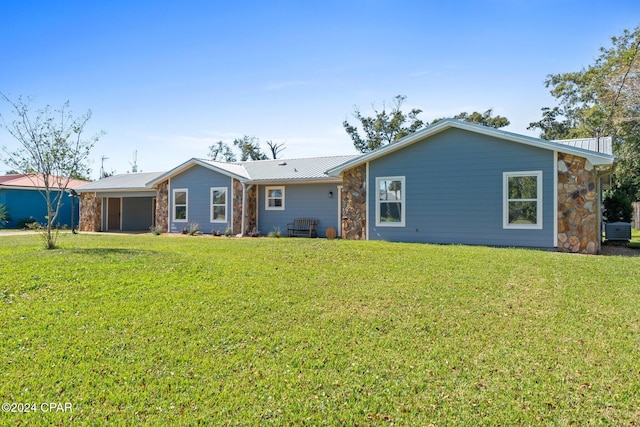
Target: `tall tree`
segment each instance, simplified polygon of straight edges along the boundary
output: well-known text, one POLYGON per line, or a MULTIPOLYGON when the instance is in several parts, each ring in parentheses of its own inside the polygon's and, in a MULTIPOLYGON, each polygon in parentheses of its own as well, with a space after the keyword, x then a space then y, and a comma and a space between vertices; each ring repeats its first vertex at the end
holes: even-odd
MULTIPOLYGON (((385 103, 380 111, 373 107, 375 116, 363 116, 358 107, 354 107, 353 115, 359 122, 360 127, 350 124, 347 120, 343 121, 343 127, 350 136, 355 147, 359 151, 365 153, 376 149, 421 129, 430 123, 421 121, 418 117, 422 110, 415 108, 406 113, 402 111, 402 105, 407 96, 397 95, 393 100, 392 108, 388 112, 385 103)), ((452 118, 496 128, 507 127, 510 123, 507 118, 499 115, 494 116, 491 108, 482 113, 476 112, 469 113, 463 111, 452 118)), ((439 118, 430 122, 433 124, 445 118, 439 118)))
POLYGON ((508 126, 510 122, 507 118, 499 115, 493 116, 493 109, 489 109, 482 113, 476 112, 468 113, 464 112, 454 116, 453 119, 463 120, 468 122, 482 125, 495 128, 500 128, 508 126))
POLYGON ((542 109, 543 116, 541 120, 531 123, 529 129, 540 129, 542 138, 551 139, 593 137, 600 135, 611 135, 613 139, 613 147, 618 163, 614 177, 614 184, 617 189, 626 193, 634 199, 640 198, 640 25, 632 31, 625 29, 620 37, 612 37, 612 46, 600 48, 600 54, 593 64, 579 71, 549 75, 545 82, 546 86, 557 100, 558 105, 552 108, 546 107, 542 109))
MULTIPOLYGON (((506 117, 497 115, 493 117, 493 109, 487 109, 484 113, 474 112, 470 113, 462 112, 452 117, 455 119, 486 126, 491 127, 498 129, 509 125, 510 121, 506 117)), ((444 120, 444 118, 439 118, 432 121, 431 124, 437 123, 439 121, 444 120)))
POLYGON ((91 117, 91 111, 75 118, 69 108, 69 101, 65 102, 61 108, 46 107, 33 111, 31 105, 33 100, 20 97, 14 102, 1 92, 0 97, 12 107, 14 119, 9 123, 0 114, 0 124, 18 143, 20 147, 13 152, 3 147, 6 156, 2 160, 9 166, 22 173, 37 173, 42 182, 43 187, 40 192, 45 201, 47 209, 47 222, 43 233, 46 248, 51 249, 56 247, 57 234, 54 229, 67 188, 72 178, 76 176, 89 175, 87 161, 90 151, 102 133, 85 138, 84 129, 91 117))
POLYGON ((275 143, 271 141, 266 141, 266 145, 267 145, 274 160, 277 159, 279 154, 286 148, 284 143, 275 143))
POLYGON ((402 111, 402 105, 407 97, 403 95, 398 95, 393 98, 391 110, 387 111, 386 103, 384 103, 381 111, 372 106, 375 116, 363 116, 359 108, 355 105, 353 116, 358 121, 363 134, 362 136, 357 125, 352 125, 346 120, 343 121, 343 126, 348 135, 350 136, 356 149, 363 153, 369 152, 414 132, 422 128, 426 124, 416 117, 423 111, 415 108, 406 113, 402 111))
POLYGON ((241 161, 254 160, 265 160, 269 158, 261 151, 258 138, 253 136, 248 136, 246 135, 241 138, 238 138, 233 141, 234 146, 238 147, 241 152, 241 161))
POLYGON ((217 142, 209 147, 209 158, 215 161, 234 162, 236 161, 236 157, 232 150, 228 145, 221 141, 217 142))

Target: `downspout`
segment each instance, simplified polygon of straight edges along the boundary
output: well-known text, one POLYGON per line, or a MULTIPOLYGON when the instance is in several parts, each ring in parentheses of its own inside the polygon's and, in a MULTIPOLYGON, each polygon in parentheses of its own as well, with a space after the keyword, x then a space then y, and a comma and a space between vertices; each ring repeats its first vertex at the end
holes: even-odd
MULTIPOLYGON (((370 172, 370 162, 366 162, 365 177, 364 183, 365 201, 366 199, 365 206, 366 211, 365 214, 365 239, 370 240, 369 232, 370 226, 370 204, 369 200, 370 196, 368 192, 368 187, 369 187, 368 183, 370 172)), ((375 222, 375 212, 373 216, 375 222)))
POLYGON ((243 181, 242 186, 242 210, 241 231, 241 235, 243 236, 245 235, 245 231, 246 225, 245 227, 246 219, 246 194, 247 190, 246 185, 243 181))
POLYGON ((553 151, 553 185, 554 187, 553 200, 553 247, 558 249, 558 185, 558 151, 553 151))
POLYGON ((343 186, 342 184, 337 186, 338 202, 338 220, 337 235, 340 239, 342 236, 342 216, 343 218, 342 211, 342 196, 343 186))

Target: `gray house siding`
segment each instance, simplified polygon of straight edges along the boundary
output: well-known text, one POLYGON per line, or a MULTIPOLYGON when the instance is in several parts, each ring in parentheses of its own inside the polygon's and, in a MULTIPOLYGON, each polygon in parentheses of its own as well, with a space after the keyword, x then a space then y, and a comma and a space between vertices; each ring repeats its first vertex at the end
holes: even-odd
POLYGON ((203 167, 196 165, 171 178, 169 189, 169 232, 180 232, 191 224, 197 224, 203 233, 210 233, 214 230, 225 231, 231 224, 232 179, 229 177, 203 167), (226 206, 226 223, 211 222, 211 187, 222 187, 227 189, 226 206), (176 189, 188 189, 187 210, 187 221, 174 221, 174 208, 175 204, 174 193, 176 189))
POLYGON ((319 184, 284 184, 285 190, 284 210, 265 210, 266 185, 260 185, 258 189, 258 228, 262 236, 278 228, 286 237, 287 224, 293 222, 294 218, 318 218, 318 237, 325 237, 327 228, 331 226, 338 230, 338 220, 339 214, 338 209, 339 195, 337 183, 323 183, 319 184), (333 197, 328 197, 331 191, 333 197))
POLYGON ((368 226, 369 239, 394 241, 494 245, 534 247, 553 247, 555 242, 554 229, 554 171, 553 152, 542 149, 506 141, 458 129, 449 129, 370 162, 367 188, 374 190, 368 192, 368 226), (503 229, 503 172, 518 172, 522 171, 542 171, 543 198, 542 203, 542 229, 503 229), (405 227, 376 226, 376 177, 386 177, 405 176, 405 227))

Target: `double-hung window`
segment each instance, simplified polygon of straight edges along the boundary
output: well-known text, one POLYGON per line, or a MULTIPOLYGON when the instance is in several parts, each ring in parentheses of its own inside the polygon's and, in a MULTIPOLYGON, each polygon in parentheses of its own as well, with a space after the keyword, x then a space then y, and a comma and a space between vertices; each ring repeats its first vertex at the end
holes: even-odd
POLYGON ((223 187, 215 187, 211 189, 211 212, 210 221, 213 223, 227 223, 227 188, 223 187))
POLYGON ((376 226, 396 226, 403 227, 405 224, 405 213, 406 209, 405 202, 405 176, 398 176, 394 177, 376 177, 376 226))
POLYGON ((173 221, 178 222, 188 222, 188 189, 173 189, 173 221))
POLYGON ((265 210, 285 210, 285 190, 284 186, 267 186, 265 189, 265 210))
POLYGON ((510 229, 542 229, 542 171, 530 171, 526 172, 503 172, 503 227, 510 229))

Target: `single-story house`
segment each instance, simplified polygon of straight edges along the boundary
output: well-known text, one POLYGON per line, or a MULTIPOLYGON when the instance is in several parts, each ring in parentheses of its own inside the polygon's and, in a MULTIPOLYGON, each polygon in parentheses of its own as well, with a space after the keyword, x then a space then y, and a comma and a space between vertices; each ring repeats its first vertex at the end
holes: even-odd
MULTIPOLYGON (((44 225, 47 221, 47 205, 43 193, 45 185, 42 176, 37 174, 8 174, 0 177, 0 205, 5 205, 10 219, 6 225, 7 228, 15 228, 21 223, 35 221, 44 225)), ((62 195, 59 189, 51 189, 52 200, 58 197, 62 197, 62 203, 55 226, 70 226, 78 223, 79 215, 78 203, 74 203, 67 193, 62 195)), ((67 189, 74 189, 89 182, 72 178, 67 185, 67 189)), ((53 181, 59 179, 52 176, 53 181)))
MULTIPOLYGON (((120 206, 124 207, 128 198, 146 197, 149 205, 154 205, 155 219, 147 210, 145 226, 156 225, 165 231, 178 232, 196 222, 204 232, 230 229, 234 233, 248 234, 255 229, 264 235, 275 229, 286 230, 286 225, 299 217, 318 218, 318 235, 324 236, 328 227, 334 227, 342 238, 355 239, 546 248, 585 253, 599 253, 601 238, 601 193, 614 164, 610 138, 550 141, 450 119, 446 119, 374 151, 360 155, 228 163, 191 159, 167 172, 137 177, 133 174, 108 178, 81 187, 81 230, 108 230, 110 210, 103 205, 111 198, 120 198, 120 206)), ((121 230, 130 214, 121 209, 121 230)))

